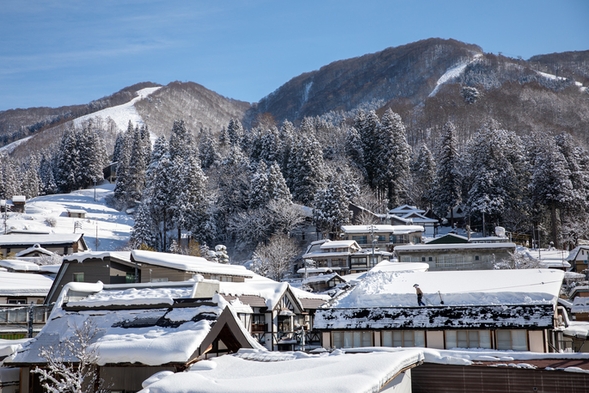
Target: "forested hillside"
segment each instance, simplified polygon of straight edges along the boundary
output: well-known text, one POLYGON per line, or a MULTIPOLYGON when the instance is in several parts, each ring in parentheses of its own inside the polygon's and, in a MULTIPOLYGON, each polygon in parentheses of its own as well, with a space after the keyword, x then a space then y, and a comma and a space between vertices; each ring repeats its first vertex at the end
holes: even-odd
MULTIPOLYGON (((201 252, 199 247, 226 244, 236 260, 270 254, 277 249, 286 256, 289 242, 303 240, 310 225, 323 237, 337 237, 340 227, 350 222, 350 202, 383 215, 391 208, 406 203, 431 210, 443 221, 452 221, 451 211, 459 206, 468 214, 463 225, 488 233, 498 224, 511 233, 540 237, 542 245, 574 246, 580 238, 589 238, 589 164, 588 153, 589 95, 587 91, 587 52, 538 56, 528 61, 484 53, 481 48, 450 40, 431 39, 336 63, 295 78, 255 105, 223 97, 195 83, 173 82, 134 104, 144 123, 130 125, 121 131, 107 119, 91 119, 76 127, 68 122, 33 133, 34 137, 0 157, 0 199, 24 193, 27 197, 58 192, 66 192, 102 181, 102 169, 110 163, 117 173, 113 205, 134 215, 137 224, 129 246, 179 252, 201 252), (177 239, 191 237, 191 247, 182 249, 177 239)), ((125 99, 132 98, 140 85, 125 90, 125 99)), ((114 98, 98 106, 112 105, 114 98)))

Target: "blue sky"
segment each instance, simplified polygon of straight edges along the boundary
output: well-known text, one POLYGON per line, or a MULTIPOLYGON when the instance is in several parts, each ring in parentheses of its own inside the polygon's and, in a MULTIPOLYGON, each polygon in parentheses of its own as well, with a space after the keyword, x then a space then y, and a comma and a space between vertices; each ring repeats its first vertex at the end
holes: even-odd
POLYGON ((0 111, 15 108, 84 104, 139 82, 148 81, 165 84, 175 80, 196 82, 224 96, 254 103, 292 78, 337 60, 349 58, 432 37, 451 38, 481 46, 485 52, 501 53, 507 56, 528 58, 537 54, 589 49, 589 0, 495 0, 491 1, 465 0, 365 0, 359 1, 337 0, 219 0, 215 1, 137 0, 133 1, 111 0, 90 1, 70 0, 2 0, 0 11, 0 111))

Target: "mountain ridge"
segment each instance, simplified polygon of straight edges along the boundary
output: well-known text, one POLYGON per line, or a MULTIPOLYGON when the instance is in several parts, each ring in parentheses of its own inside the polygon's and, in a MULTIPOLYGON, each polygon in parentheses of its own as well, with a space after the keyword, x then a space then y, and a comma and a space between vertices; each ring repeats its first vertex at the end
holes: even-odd
MULTIPOLYGON (((431 38, 348 59, 337 60, 318 69, 295 76, 255 104, 222 96, 195 82, 172 82, 135 104, 136 109, 152 132, 158 135, 168 135, 173 121, 182 117, 195 135, 203 130, 218 133, 234 118, 242 120, 246 127, 256 126, 262 118, 280 125, 285 119, 298 124, 304 117, 331 114, 331 118, 348 119, 359 109, 374 110, 382 114, 388 107, 400 114, 408 129, 408 138, 413 145, 431 140, 446 121, 453 121, 461 132, 459 139, 465 140, 486 121, 493 119, 506 128, 525 133, 533 129, 551 133, 568 132, 585 144, 589 144, 586 126, 589 121, 589 51, 567 52, 533 56, 528 60, 516 59, 484 52, 480 46, 451 39, 431 38)), ((14 140, 46 132, 57 135, 56 129, 66 127, 73 118, 131 100, 140 88, 162 86, 151 82, 143 82, 122 89, 118 92, 87 104, 57 108, 35 108, 0 111, 0 141, 4 145, 14 140)))

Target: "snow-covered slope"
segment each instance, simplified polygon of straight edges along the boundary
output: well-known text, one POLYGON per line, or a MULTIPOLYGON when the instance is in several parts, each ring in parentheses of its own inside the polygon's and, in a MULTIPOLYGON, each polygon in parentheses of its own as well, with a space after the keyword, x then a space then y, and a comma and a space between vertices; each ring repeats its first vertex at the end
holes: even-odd
POLYGON ((433 91, 429 95, 428 97, 432 97, 435 96, 441 86, 446 83, 456 78, 462 74, 467 66, 481 58, 482 58, 482 54, 475 54, 474 58, 470 60, 462 62, 450 68, 439 78, 433 91))
POLYGON ((109 118, 113 120, 119 129, 123 131, 127 129, 128 123, 130 121, 135 125, 143 125, 144 121, 135 108, 135 103, 147 97, 162 87, 150 87, 152 88, 147 88, 137 91, 138 96, 127 103, 120 105, 108 108, 80 117, 73 120, 75 126, 77 127, 87 120, 94 118, 101 118, 105 120, 109 118))
MULTIPOLYGON (((54 233, 84 233, 84 238, 89 248, 96 250, 119 250, 127 244, 134 221, 132 217, 107 206, 106 201, 107 196, 112 193, 114 188, 114 184, 104 184, 92 189, 80 190, 67 194, 60 194, 37 197, 26 202, 26 213, 8 213, 6 224, 8 230, 54 233), (74 218, 68 217, 67 210, 84 210, 87 218, 74 218)), ((4 234, 3 224, 0 225, 4 234)))

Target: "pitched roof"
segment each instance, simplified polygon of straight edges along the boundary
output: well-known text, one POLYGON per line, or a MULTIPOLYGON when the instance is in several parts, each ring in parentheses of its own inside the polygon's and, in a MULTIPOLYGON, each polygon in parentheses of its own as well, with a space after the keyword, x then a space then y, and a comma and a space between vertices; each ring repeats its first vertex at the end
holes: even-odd
POLYGON ((188 272, 206 274, 213 274, 251 278, 253 277, 253 273, 240 265, 236 265, 224 264, 212 262, 200 257, 195 257, 184 255, 137 250, 131 251, 131 259, 136 262, 165 267, 188 272))
MULTIPOLYGON (((13 365, 26 364, 42 364, 47 361, 41 356, 41 349, 50 346, 57 348, 63 341, 77 341, 76 330, 84 326, 90 326, 92 335, 90 342, 98 357, 98 364, 142 364, 146 365, 185 364, 196 356, 201 355, 207 348, 212 339, 207 337, 213 326, 220 321, 223 314, 223 324, 233 319, 233 334, 238 341, 245 342, 256 348, 262 348, 252 339, 244 336, 244 330, 238 326, 240 323, 222 298, 217 296, 212 299, 200 300, 190 299, 189 296, 194 292, 193 283, 182 283, 185 285, 145 285, 137 287, 111 285, 102 287, 101 285, 76 283, 83 285, 71 286, 75 290, 87 290, 85 297, 65 304, 57 303, 46 325, 34 340, 32 340, 8 362, 13 365)), ((66 353, 65 360, 75 361, 72 353, 66 353)))

